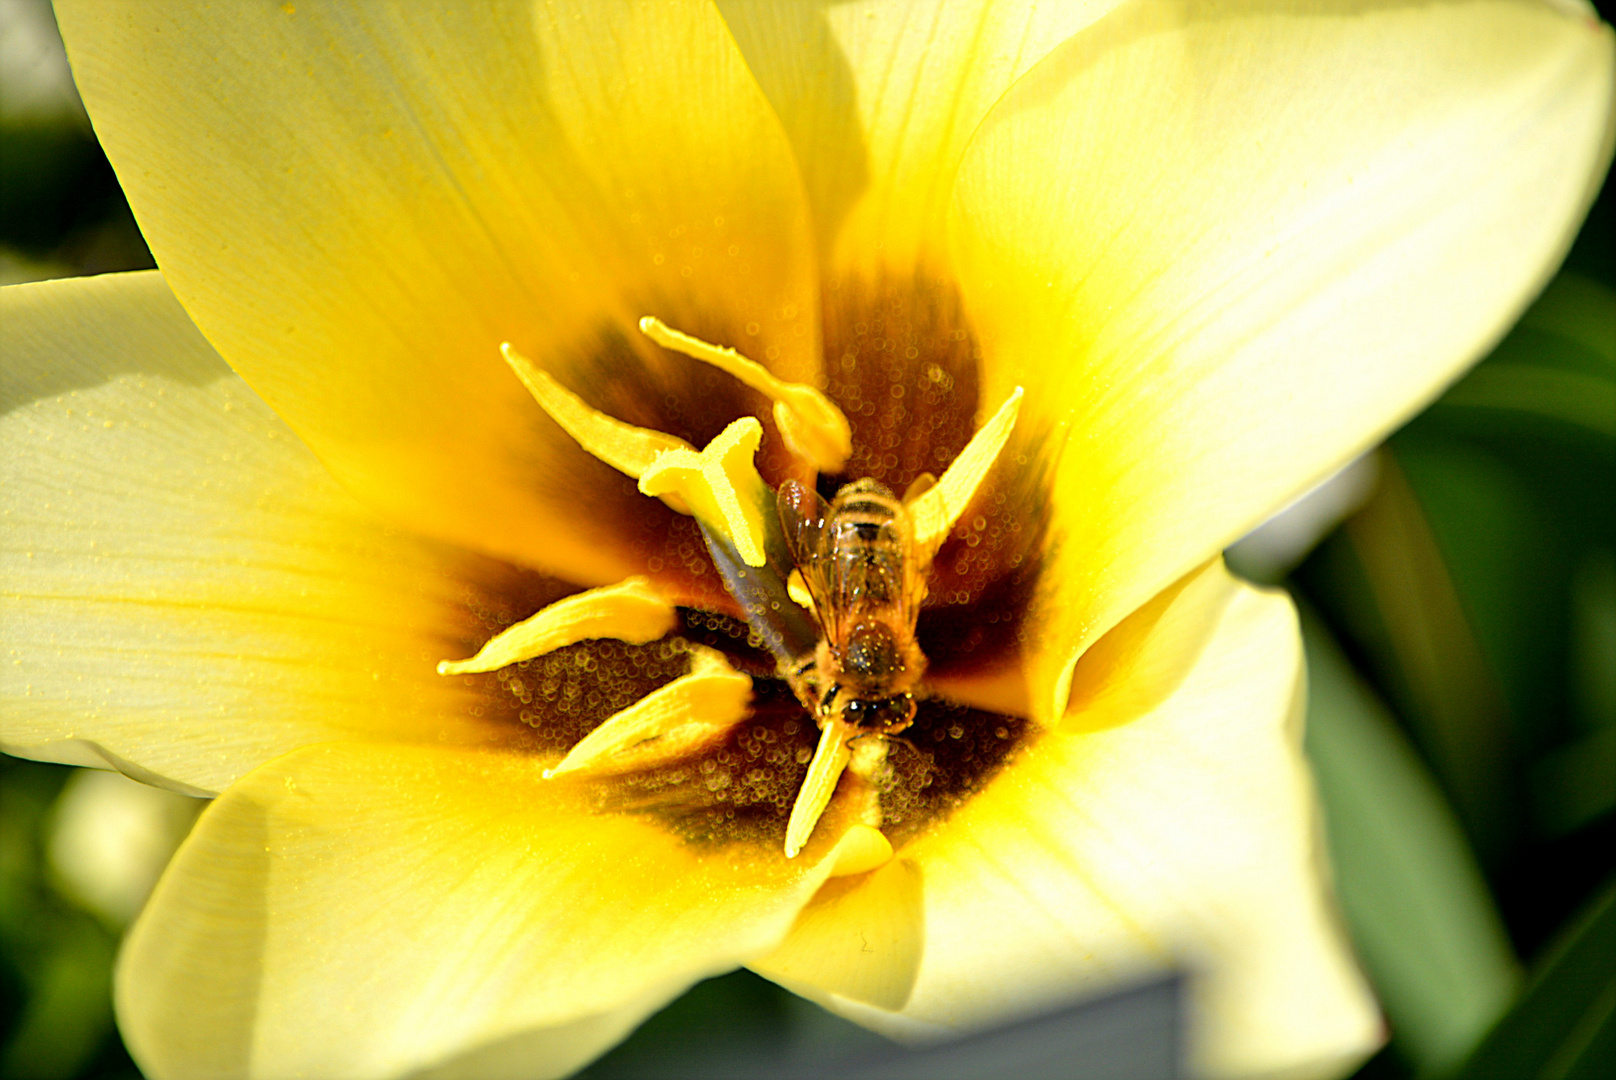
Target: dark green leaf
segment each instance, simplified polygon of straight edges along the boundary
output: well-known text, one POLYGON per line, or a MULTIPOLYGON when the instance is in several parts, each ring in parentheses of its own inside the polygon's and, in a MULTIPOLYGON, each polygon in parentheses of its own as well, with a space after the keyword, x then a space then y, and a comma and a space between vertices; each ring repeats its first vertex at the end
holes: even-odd
POLYGON ((1361 958, 1385 1008, 1399 1051, 1423 1071, 1442 1070, 1460 1061, 1513 998, 1520 976, 1502 924, 1453 813, 1384 705, 1352 669, 1318 618, 1304 614, 1310 695, 1305 746, 1316 775, 1324 810, 1339 899, 1361 958))
POLYGON ((1535 968, 1530 983, 1515 1008, 1499 1023, 1456 1075, 1456 1080, 1568 1080, 1608 1076, 1612 1061, 1616 1061, 1616 882, 1610 881, 1535 968))

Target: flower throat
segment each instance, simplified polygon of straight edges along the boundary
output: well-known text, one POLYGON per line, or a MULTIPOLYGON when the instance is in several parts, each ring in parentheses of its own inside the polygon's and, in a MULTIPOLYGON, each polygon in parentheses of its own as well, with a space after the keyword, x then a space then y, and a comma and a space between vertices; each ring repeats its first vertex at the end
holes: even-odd
MULTIPOLYGON (((444 674, 494 673, 507 692, 542 707, 520 716, 566 753, 545 775, 589 784, 602 811, 656 812, 693 840, 721 841, 764 831, 785 810, 784 851, 789 858, 803 849, 840 786, 855 806, 842 824, 897 835, 936 817, 992 761, 991 772, 1019 741, 1024 721, 951 703, 923 683, 929 665, 916 629, 937 554, 998 459, 1017 420, 1019 388, 946 464, 940 479, 922 470, 900 496, 870 475, 821 491, 794 477, 770 487, 754 465, 764 428, 753 415, 736 418, 701 449, 664 431, 632 425, 597 411, 507 344, 504 358, 553 420, 594 457, 635 479, 640 492, 693 519, 727 592, 731 612, 690 605, 669 582, 640 576, 564 598, 492 636, 470 660, 440 664, 444 674), (572 665, 606 662, 619 693, 589 692, 572 665)), ((784 381, 735 351, 709 344, 646 317, 639 328, 653 342, 724 372, 771 401, 775 431, 802 473, 825 479, 865 464, 889 476, 899 464, 890 438, 858 447, 848 417, 822 390, 784 381)), ((950 448, 910 438, 902 458, 938 461, 950 448)), ((952 374, 928 363, 916 395, 946 388, 952 374)), ((832 367, 832 385, 858 371, 857 357, 845 352, 832 367)), ((846 397, 865 418, 873 411, 855 390, 846 397)), ((870 842, 891 852, 884 835, 870 842)))

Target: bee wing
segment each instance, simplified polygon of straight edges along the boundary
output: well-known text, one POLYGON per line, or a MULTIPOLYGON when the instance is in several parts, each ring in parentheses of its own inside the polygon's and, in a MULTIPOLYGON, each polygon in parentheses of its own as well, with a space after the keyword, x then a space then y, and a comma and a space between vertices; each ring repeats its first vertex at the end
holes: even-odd
POLYGON ((826 524, 830 509, 829 504, 817 492, 795 480, 787 480, 777 492, 777 508, 788 550, 820 613, 828 611, 835 602, 829 577, 830 562, 826 548, 826 524))
POLYGON ((811 488, 795 480, 787 480, 777 491, 777 510, 788 549, 793 560, 800 568, 814 561, 821 551, 825 525, 830 509, 828 503, 811 488))

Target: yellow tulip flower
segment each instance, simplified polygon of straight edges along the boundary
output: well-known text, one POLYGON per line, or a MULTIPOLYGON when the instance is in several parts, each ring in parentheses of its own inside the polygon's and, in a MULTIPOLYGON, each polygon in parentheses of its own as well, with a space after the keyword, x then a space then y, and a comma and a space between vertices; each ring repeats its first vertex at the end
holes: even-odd
POLYGON ((745 965, 840 1014, 903 1040, 943 1038, 1175 966, 1192 971, 1192 1064, 1205 1075, 1333 1075, 1377 1046, 1382 1024, 1332 913, 1299 731, 1305 692, 1296 616, 1286 597, 1232 579, 1218 552, 1425 404, 1507 328, 1561 256, 1611 154, 1612 36, 1578 0, 1164 0, 831 2, 163 3, 57 0, 76 80, 161 271, 14 287, 4 292, 6 750, 103 768, 213 799, 129 935, 117 973, 117 1014, 132 1055, 153 1077, 559 1076, 589 1061, 697 979, 745 965), (817 475, 904 491, 923 474, 909 507, 927 596, 915 639, 926 666, 908 729, 819 737, 851 714, 807 711, 766 649, 776 620, 725 587, 715 562, 805 599, 779 558, 773 489, 817 475))

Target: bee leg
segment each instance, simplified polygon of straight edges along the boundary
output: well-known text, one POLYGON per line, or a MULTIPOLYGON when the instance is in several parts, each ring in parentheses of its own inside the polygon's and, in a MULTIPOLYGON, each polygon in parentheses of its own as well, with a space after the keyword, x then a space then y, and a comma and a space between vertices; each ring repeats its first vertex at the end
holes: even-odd
POLYGON ((918 756, 920 755, 919 749, 913 741, 907 737, 890 733, 871 733, 874 734, 883 734, 888 741, 889 745, 892 743, 900 743, 918 756))
POLYGON ((831 717, 835 713, 834 704, 839 694, 841 687, 839 683, 833 683, 829 690, 819 702, 819 714, 820 726, 823 727, 823 719, 831 717))

